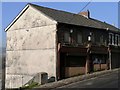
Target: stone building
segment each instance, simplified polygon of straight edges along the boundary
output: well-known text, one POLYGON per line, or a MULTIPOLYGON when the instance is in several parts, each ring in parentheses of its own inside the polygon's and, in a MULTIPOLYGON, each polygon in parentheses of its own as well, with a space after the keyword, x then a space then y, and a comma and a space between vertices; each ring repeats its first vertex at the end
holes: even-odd
POLYGON ((57 80, 63 79, 69 77, 93 72, 96 70, 102 70, 114 68, 119 67, 118 64, 120 57, 120 33, 119 29, 115 27, 104 22, 99 21, 94 19, 90 17, 90 13, 89 11, 76 14, 71 13, 39 6, 32 4, 27 4, 24 8, 15 18, 12 23, 11 22, 5 30, 7 34, 6 60, 6 84, 5 82, 6 88, 8 88, 19 87, 23 85, 33 78, 37 73, 42 72, 47 72, 49 78, 54 77, 56 81, 57 80))

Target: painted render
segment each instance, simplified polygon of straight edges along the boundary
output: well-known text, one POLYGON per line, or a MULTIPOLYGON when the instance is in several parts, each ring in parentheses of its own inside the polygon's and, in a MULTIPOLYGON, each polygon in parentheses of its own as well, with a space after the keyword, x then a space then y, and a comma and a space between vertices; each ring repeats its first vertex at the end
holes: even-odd
POLYGON ((37 73, 42 72, 47 72, 49 78, 53 76, 56 77, 56 57, 57 59, 56 52, 56 23, 57 22, 48 17, 43 14, 42 12, 38 11, 29 5, 27 9, 24 12, 17 20, 9 29, 7 32, 7 40, 6 59, 6 78, 5 87, 8 88, 13 88, 22 86, 35 76, 37 73))

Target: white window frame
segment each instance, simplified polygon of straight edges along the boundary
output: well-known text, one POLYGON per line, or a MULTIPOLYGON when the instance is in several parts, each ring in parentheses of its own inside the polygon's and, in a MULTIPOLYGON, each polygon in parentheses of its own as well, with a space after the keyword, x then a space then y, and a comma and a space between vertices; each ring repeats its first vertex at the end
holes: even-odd
POLYGON ((115 36, 112 32, 112 45, 115 45, 115 36))
POLYGON ((115 34, 115 45, 118 46, 119 42, 119 35, 117 34, 115 34))
POLYGON ((113 36, 113 33, 109 33, 109 46, 110 45, 114 44, 113 43, 113 37, 112 39, 113 36), (112 37, 110 38, 111 35, 112 37), (112 43, 111 41, 112 40, 112 43))

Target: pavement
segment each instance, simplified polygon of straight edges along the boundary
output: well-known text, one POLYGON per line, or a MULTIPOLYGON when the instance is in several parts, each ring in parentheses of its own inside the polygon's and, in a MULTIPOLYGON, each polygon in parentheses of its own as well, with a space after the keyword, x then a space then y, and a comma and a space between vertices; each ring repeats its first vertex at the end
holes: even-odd
POLYGON ((60 88, 118 88, 119 84, 118 86, 119 83, 117 82, 120 82, 118 78, 120 75, 120 68, 116 68, 118 69, 108 70, 106 70, 93 73, 85 75, 84 75, 73 77, 66 79, 58 81, 52 83, 48 83, 40 86, 41 87, 36 87, 40 89, 46 88, 48 90, 52 90, 50 89, 54 90, 58 90, 60 88))

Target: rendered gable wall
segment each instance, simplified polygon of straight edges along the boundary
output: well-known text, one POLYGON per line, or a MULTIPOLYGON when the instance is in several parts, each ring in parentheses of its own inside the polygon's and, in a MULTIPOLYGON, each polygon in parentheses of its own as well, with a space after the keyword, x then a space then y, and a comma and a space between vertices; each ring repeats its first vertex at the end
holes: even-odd
POLYGON ((43 14, 31 7, 29 7, 9 29, 7 32, 7 41, 6 60, 6 80, 5 87, 8 88, 12 88, 19 87, 23 85, 29 81, 34 75, 40 72, 47 72, 49 77, 53 77, 52 76, 56 77, 56 22, 50 19, 43 14))

